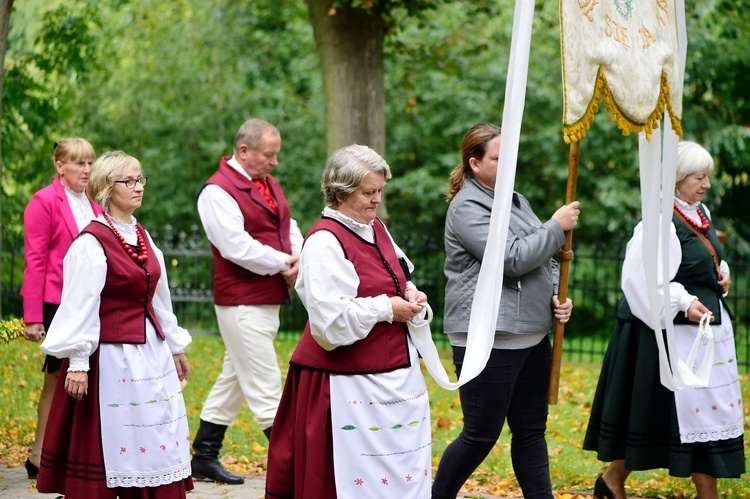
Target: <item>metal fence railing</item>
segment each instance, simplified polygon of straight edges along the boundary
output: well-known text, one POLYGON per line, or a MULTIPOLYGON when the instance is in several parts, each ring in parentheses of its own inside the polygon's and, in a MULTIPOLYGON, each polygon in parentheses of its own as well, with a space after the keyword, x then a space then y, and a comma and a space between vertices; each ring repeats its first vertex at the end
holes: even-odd
MULTIPOLYGON (((575 304, 574 313, 565 330, 564 358, 572 361, 601 362, 613 326, 617 304, 621 297, 620 274, 625 244, 595 246, 590 250, 577 252, 570 266, 569 293, 575 304)), ((210 249, 200 228, 196 226, 188 232, 175 233, 169 225, 162 230, 152 231, 152 235, 165 257, 174 310, 181 325, 195 334, 218 334, 212 296, 213 261, 210 249)), ((427 293, 435 315, 432 328, 434 337, 439 346, 448 346, 442 333, 442 318, 445 279, 443 274, 444 248, 416 238, 399 244, 415 265, 413 279, 419 288, 427 293)), ((739 367, 746 372, 750 371, 750 261, 728 261, 732 272, 732 290, 726 300, 735 318, 734 324, 739 367)), ((23 253, 22 236, 4 238, 3 255, 2 311, 5 316, 21 316, 20 288, 23 269, 23 253)), ((290 305, 282 307, 280 338, 293 339, 300 335, 306 320, 306 312, 296 295, 290 305)))

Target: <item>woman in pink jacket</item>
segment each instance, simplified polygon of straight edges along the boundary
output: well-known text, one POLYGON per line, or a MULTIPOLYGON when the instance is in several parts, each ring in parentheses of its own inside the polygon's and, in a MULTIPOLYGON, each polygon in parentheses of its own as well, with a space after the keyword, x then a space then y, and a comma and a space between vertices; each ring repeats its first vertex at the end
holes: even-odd
MULTIPOLYGON (((22 290, 24 317, 24 335, 27 340, 36 342, 43 338, 60 303, 62 288, 62 264, 64 256, 76 236, 102 210, 87 194, 90 167, 96 156, 93 147, 87 140, 80 138, 66 138, 55 144, 54 163, 57 175, 52 184, 40 190, 33 195, 24 212, 25 271, 22 290)), ((34 445, 25 464, 29 477, 36 479, 45 429, 62 360, 47 355, 42 370, 46 374, 38 406, 38 421, 34 445)))

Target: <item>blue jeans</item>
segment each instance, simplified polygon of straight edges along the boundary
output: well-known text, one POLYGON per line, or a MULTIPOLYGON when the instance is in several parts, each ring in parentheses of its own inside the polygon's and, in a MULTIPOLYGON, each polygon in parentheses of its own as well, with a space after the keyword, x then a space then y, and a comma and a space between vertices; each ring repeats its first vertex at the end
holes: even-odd
MULTIPOLYGON (((454 499, 462 486, 493 448, 501 432, 506 418, 511 432, 511 455, 514 471, 525 499, 553 498, 549 472, 549 462, 545 435, 548 410, 547 394, 551 359, 551 342, 547 337, 536 346, 519 350, 493 349, 486 367, 476 378, 459 388, 459 392, 463 414, 464 427, 459 436, 446 449, 439 463, 432 489, 432 499, 454 499)), ((465 352, 464 347, 453 347, 455 370, 460 375, 465 352)))

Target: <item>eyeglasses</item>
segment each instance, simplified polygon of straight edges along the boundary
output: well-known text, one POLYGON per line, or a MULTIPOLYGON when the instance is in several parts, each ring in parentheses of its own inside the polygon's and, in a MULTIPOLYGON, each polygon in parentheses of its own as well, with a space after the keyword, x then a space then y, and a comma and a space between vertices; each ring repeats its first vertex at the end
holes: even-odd
POLYGON ((130 189, 134 189, 136 183, 140 183, 143 186, 147 185, 148 177, 143 176, 136 179, 131 178, 124 180, 114 181, 114 183, 119 183, 124 184, 126 188, 130 189))

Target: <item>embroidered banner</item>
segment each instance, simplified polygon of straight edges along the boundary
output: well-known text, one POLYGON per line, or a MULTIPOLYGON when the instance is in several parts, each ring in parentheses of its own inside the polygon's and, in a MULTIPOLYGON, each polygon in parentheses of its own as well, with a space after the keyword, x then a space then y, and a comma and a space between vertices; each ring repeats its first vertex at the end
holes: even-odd
POLYGON ((652 131, 657 128, 666 105, 674 131, 681 136, 682 96, 683 77, 680 68, 675 0, 560 0, 561 35, 564 101, 563 129, 565 142, 580 141, 585 135, 602 100, 623 134, 643 132, 649 137, 652 131))

